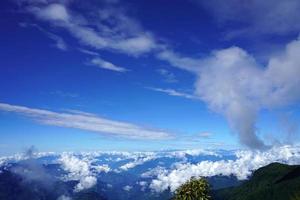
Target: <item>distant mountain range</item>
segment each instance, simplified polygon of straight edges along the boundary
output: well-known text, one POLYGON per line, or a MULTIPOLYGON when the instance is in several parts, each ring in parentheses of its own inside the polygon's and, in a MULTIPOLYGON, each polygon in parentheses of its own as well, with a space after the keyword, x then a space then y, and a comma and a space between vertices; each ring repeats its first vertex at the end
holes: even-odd
POLYGON ((296 164, 300 163, 300 148, 283 147, 262 152, 242 151, 226 151, 188 150, 148 152, 119 152, 115 151, 107 152, 87 152, 75 153, 71 152, 57 153, 48 152, 30 153, 0 158, 0 200, 170 200, 173 195, 173 191, 192 177, 205 176, 209 183, 215 200, 257 200, 261 199, 265 200, 272 199, 294 200, 300 191, 299 174, 299 166, 290 166, 273 162, 296 164))
POLYGON ((214 200, 300 200, 300 165, 293 165, 293 166, 277 163, 272 163, 255 171, 250 179, 244 183, 239 186, 235 187, 227 188, 214 191, 214 200))
MULTIPOLYGON (((97 185, 93 188, 75 193, 73 191, 74 186, 79 182, 75 181, 62 181, 58 179, 50 179, 46 182, 41 183, 38 178, 29 180, 18 175, 15 171, 19 165, 13 165, 9 168, 3 169, 0 175, 0 200, 81 200, 92 200, 143 199, 152 200, 157 199, 166 200, 171 199, 172 195, 171 191, 166 191, 159 194, 154 194, 147 190, 142 192, 136 187, 127 192, 122 189, 122 187, 114 186, 114 188, 110 188, 103 182, 98 181, 97 185)), ((296 165, 292 166, 278 163, 273 163, 255 171, 252 177, 247 181, 241 182, 237 181, 235 177, 216 176, 208 178, 209 182, 214 185, 213 196, 213 200, 298 200, 300 196, 300 166, 296 165)), ((59 172, 59 165, 52 165, 44 166, 46 170, 56 176, 59 172)))

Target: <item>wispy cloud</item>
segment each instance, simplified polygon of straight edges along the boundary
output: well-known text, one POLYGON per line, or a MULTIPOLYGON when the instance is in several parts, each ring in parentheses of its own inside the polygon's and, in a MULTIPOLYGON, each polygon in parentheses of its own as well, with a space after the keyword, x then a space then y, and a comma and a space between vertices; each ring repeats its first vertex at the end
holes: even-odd
POLYGON ((56 91, 52 91, 48 94, 53 95, 64 98, 74 98, 79 97, 79 95, 75 93, 72 93, 59 90, 54 90, 56 91))
POLYGON ((173 83, 178 82, 174 73, 166 69, 158 69, 157 71, 160 75, 164 77, 164 81, 169 83, 173 83))
POLYGON ((177 53, 172 50, 168 49, 164 49, 157 54, 157 58, 161 60, 166 61, 173 66, 181 69, 193 72, 195 72, 199 71, 199 67, 201 66, 202 60, 200 59, 188 57, 183 56, 177 53))
POLYGON ((213 134, 210 132, 202 132, 197 135, 203 138, 211 138, 213 134))
POLYGON ((93 56, 99 56, 99 53, 98 53, 94 51, 89 50, 81 48, 78 48, 79 51, 85 54, 93 56))
POLYGON ((198 99, 200 98, 195 95, 186 93, 184 93, 180 92, 173 89, 165 89, 161 88, 145 87, 148 89, 159 92, 164 93, 168 95, 173 96, 181 97, 189 99, 198 99))
POLYGON ((96 49, 102 49, 124 53, 133 56, 137 56, 141 54, 149 52, 156 48, 157 45, 151 33, 143 30, 139 23, 127 15, 123 8, 119 10, 117 6, 111 7, 107 1, 108 5, 104 5, 100 8, 94 9, 92 6, 80 14, 70 8, 70 6, 59 1, 53 1, 57 3, 52 2, 24 4, 25 10, 34 15, 37 19, 48 22, 53 26, 62 28, 68 31, 71 35, 79 40, 80 44, 89 47, 96 49), (93 13, 93 18, 83 15, 86 13, 93 13))
POLYGON ((153 129, 147 128, 133 124, 124 122, 115 121, 91 115, 84 114, 66 113, 60 113, 47 110, 38 109, 15 105, 0 103, 0 110, 19 114, 23 115, 35 120, 40 123, 48 125, 70 128, 74 128, 89 131, 96 132, 105 135, 115 136, 133 139, 146 139, 151 140, 168 139, 172 137, 170 133, 162 130, 153 129))
POLYGON ((19 25, 24 28, 30 26, 30 27, 34 27, 36 28, 43 33, 49 38, 55 42, 54 46, 59 49, 63 51, 69 50, 68 49, 68 47, 66 43, 63 38, 53 33, 48 31, 41 27, 36 24, 30 24, 24 23, 20 23, 19 25))
POLYGON ((117 66, 110 62, 102 59, 103 58, 97 57, 92 59, 91 59, 89 63, 88 64, 96 66, 100 68, 101 68, 114 71, 119 72, 124 72, 128 71, 128 70, 122 67, 117 66))

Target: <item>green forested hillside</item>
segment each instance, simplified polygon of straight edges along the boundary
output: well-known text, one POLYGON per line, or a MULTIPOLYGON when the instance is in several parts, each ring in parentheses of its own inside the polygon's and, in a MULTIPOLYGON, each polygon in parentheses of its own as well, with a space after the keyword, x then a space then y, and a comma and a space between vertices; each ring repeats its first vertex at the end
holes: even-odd
POLYGON ((253 175, 250 180, 241 185, 237 187, 224 189, 215 191, 213 196, 215 200, 296 200, 300 199, 300 165, 291 166, 278 163, 273 163, 255 171, 253 175))

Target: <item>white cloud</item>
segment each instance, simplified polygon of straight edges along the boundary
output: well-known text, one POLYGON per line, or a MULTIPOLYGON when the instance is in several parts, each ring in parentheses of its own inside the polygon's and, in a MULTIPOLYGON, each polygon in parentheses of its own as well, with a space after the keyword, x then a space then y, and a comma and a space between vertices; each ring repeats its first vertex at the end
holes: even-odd
POLYGON ((205 138, 210 138, 213 134, 210 132, 202 132, 198 134, 200 137, 205 138))
POLYGON ((242 180, 247 179, 251 175, 253 171, 261 167, 274 162, 280 162, 290 164, 300 164, 300 146, 291 147, 293 146, 283 146, 281 147, 275 147, 267 151, 239 151, 236 153, 237 159, 235 160, 206 161, 202 161, 196 164, 184 163, 175 165, 175 169, 171 170, 162 170, 158 171, 157 178, 152 181, 149 187, 158 192, 166 190, 170 188, 174 192, 179 186, 188 180, 193 176, 198 177, 202 176, 207 177, 219 175, 228 176, 233 175, 242 180))
POLYGON ((32 12, 33 12, 40 18, 44 20, 59 21, 67 22, 70 20, 70 16, 67 10, 64 5, 54 3, 47 6, 44 6, 40 8, 38 7, 29 7, 31 11, 32 12))
POLYGON ((97 179, 91 170, 91 164, 89 160, 80 159, 74 156, 75 155, 68 154, 64 154, 63 153, 59 159, 60 164, 61 163, 63 169, 68 172, 67 176, 64 178, 67 180, 78 180, 79 182, 75 187, 74 189, 76 192, 93 187, 97 183, 97 179))
POLYGON ((123 189, 124 190, 126 191, 130 191, 132 188, 132 186, 126 185, 128 186, 124 186, 123 189))
POLYGON ((191 149, 189 150, 185 150, 169 152, 169 156, 170 155, 174 157, 183 158, 187 156, 188 155, 192 156, 209 155, 218 157, 222 156, 220 155, 214 151, 213 150, 199 149, 191 149))
MULTIPOLYGON (((244 50, 238 47, 232 47, 225 49, 214 51, 210 56, 201 59, 187 58, 171 52, 166 52, 160 58, 165 60, 174 66, 192 72, 197 76, 197 80, 195 84, 195 97, 205 101, 211 109, 225 116, 233 130, 237 132, 241 143, 251 148, 264 148, 266 146, 256 134, 256 119, 259 111, 265 108, 269 109, 291 105, 297 102, 300 98, 300 91, 298 88, 300 81, 300 60, 299 56, 300 50, 300 40, 298 39, 287 44, 286 49, 279 55, 271 57, 267 65, 262 67, 255 59, 244 50)), ((171 94, 173 91, 160 90, 171 94)), ((180 97, 185 95, 176 94, 180 97)))
POLYGON ((106 61, 99 57, 98 57, 91 59, 91 60, 89 64, 97 66, 97 67, 109 70, 120 72, 126 72, 127 70, 127 69, 115 65, 110 62, 106 61))
MULTIPOLYGON (((155 40, 150 33, 142 29, 138 22, 126 15, 123 9, 117 9, 117 5, 113 8, 110 6, 105 6, 95 9, 96 8, 91 8, 82 12, 81 15, 73 10, 70 10, 70 5, 68 5, 61 3, 53 3, 35 4, 32 6, 25 6, 26 10, 34 15, 39 19, 48 22, 52 25, 65 29, 74 37, 78 39, 81 44, 96 49, 102 49, 124 53, 133 56, 137 56, 151 51, 157 47, 155 40), (93 13, 94 18, 89 18, 91 13, 93 13)), ((75 2, 67 2, 70 4, 75 2)))
POLYGON ((86 54, 94 56, 99 56, 99 53, 98 53, 94 51, 89 50, 81 48, 78 48, 79 51, 86 54))
POLYGON ((173 89, 168 89, 158 88, 148 87, 146 88, 154 91, 155 91, 164 93, 168 95, 173 96, 181 97, 189 99, 198 99, 200 98, 195 95, 191 94, 189 94, 177 91, 173 89))
POLYGON ((52 33, 48 32, 47 34, 49 38, 55 41, 55 47, 61 50, 66 51, 68 48, 64 40, 60 37, 52 33))
POLYGON ((55 42, 55 45, 54 46, 59 49, 63 51, 66 51, 68 48, 66 43, 63 38, 51 32, 47 31, 41 27, 35 24, 20 23, 19 25, 22 27, 26 28, 27 27, 34 27, 38 29, 38 30, 42 32, 49 38, 55 42))
POLYGON ((270 58, 268 65, 264 68, 259 65, 252 56, 240 48, 234 47, 227 49, 214 52, 213 56, 203 61, 203 65, 196 84, 196 93, 214 110, 223 114, 228 120, 230 124, 239 134, 240 141, 250 147, 259 148, 264 145, 255 134, 256 130, 255 125, 257 113, 264 108, 269 108, 285 106, 295 103, 300 97, 300 93, 297 86, 300 82, 300 77, 295 74, 300 74, 300 60, 298 55, 300 52, 300 40, 295 40, 288 44, 284 52, 279 56, 270 58))
POLYGON ((63 113, 59 113, 46 110, 30 108, 27 107, 0 103, 0 110, 8 112, 18 113, 29 117, 43 124, 51 125, 55 126, 71 128, 75 128, 84 130, 96 132, 113 136, 117 136, 129 138, 134 139, 164 139, 171 138, 171 134, 165 131, 146 128, 132 124, 123 122, 115 121, 91 115, 81 114, 63 113))
POLYGON ((148 161, 156 159, 157 157, 153 154, 154 155, 149 155, 141 157, 134 158, 134 161, 127 163, 121 166, 120 165, 120 169, 126 171, 139 165, 141 165, 148 161))
POLYGON ((201 66, 201 59, 192 58, 188 57, 185 57, 179 54, 174 52, 171 50, 165 49, 157 54, 157 58, 161 60, 169 62, 172 66, 177 67, 181 69, 186 70, 193 72, 197 72, 198 71, 200 66, 201 66))
POLYGON ((96 172, 101 173, 99 172, 103 172, 107 173, 111 171, 111 168, 106 164, 104 165, 100 165, 92 166, 92 167, 96 172))
POLYGON ((157 71, 160 75, 164 77, 164 81, 170 83, 174 83, 179 81, 177 80, 175 74, 170 71, 166 69, 158 69, 157 71))
POLYGON ((64 195, 60 196, 57 200, 72 200, 72 198, 68 196, 64 195))

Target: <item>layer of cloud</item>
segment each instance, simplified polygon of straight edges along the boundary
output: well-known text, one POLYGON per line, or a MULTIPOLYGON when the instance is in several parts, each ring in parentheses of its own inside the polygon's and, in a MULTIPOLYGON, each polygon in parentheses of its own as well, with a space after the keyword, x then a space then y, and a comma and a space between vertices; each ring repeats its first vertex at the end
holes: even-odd
POLYGON ((0 103, 0 110, 20 114, 26 116, 35 120, 40 123, 50 125, 62 127, 73 128, 96 132, 102 134, 124 137, 134 139, 166 139, 171 137, 171 134, 165 131, 146 128, 132 124, 123 122, 115 121, 91 115, 82 114, 66 113, 59 113, 46 110, 30 108, 22 106, 13 105, 2 103, 0 103))
POLYGON ((97 67, 105 69, 114 71, 119 72, 125 72, 128 70, 122 67, 117 66, 110 62, 102 59, 103 58, 98 57, 94 57, 96 58, 91 59, 89 63, 91 65, 97 66, 97 67))
POLYGON ((275 147, 267 151, 238 151, 236 154, 237 160, 203 161, 196 164, 186 163, 179 164, 175 165, 175 169, 169 170, 157 170, 156 178, 151 183, 150 187, 155 191, 160 192, 169 189, 173 191, 192 177, 207 177, 219 175, 227 176, 234 175, 240 180, 246 179, 251 175, 253 171, 261 167, 274 162, 278 162, 290 164, 300 164, 300 147, 285 146, 280 147, 275 147))

